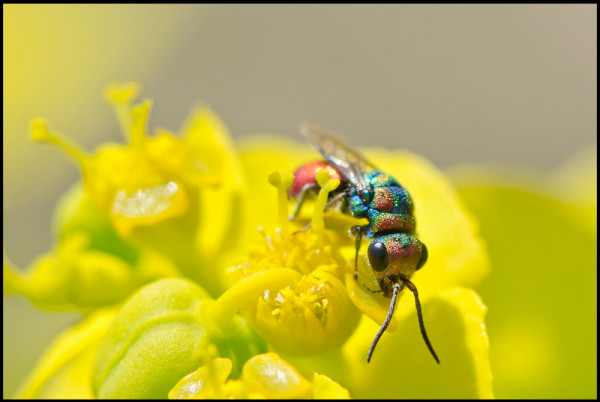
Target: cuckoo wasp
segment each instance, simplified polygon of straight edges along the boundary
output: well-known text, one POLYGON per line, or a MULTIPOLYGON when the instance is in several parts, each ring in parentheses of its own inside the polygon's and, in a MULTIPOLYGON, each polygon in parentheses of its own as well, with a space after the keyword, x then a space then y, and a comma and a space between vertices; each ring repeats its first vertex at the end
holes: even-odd
POLYGON ((297 199, 296 207, 290 218, 294 220, 307 196, 318 191, 319 187, 315 177, 318 171, 327 170, 332 178, 340 179, 340 186, 329 195, 327 209, 340 204, 342 212, 357 218, 366 218, 369 223, 363 226, 353 226, 350 231, 355 237, 354 279, 358 278, 358 256, 363 236, 371 240, 367 250, 368 260, 380 287, 378 291, 391 298, 387 317, 376 335, 368 352, 367 363, 370 361, 376 345, 391 321, 399 292, 407 287, 414 295, 419 324, 422 336, 430 352, 438 363, 440 362, 428 338, 424 325, 417 289, 410 279, 414 272, 424 265, 428 256, 427 248, 416 236, 416 226, 413 201, 407 190, 403 187, 391 176, 379 170, 359 153, 338 137, 317 127, 303 124, 300 129, 308 141, 325 159, 308 163, 298 168, 294 174, 295 178, 289 190, 290 197, 297 199))

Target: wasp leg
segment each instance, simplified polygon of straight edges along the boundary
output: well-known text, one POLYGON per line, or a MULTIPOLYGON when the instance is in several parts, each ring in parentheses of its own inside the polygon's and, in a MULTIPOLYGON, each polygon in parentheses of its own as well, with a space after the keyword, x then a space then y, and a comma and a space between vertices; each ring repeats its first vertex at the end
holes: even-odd
POLYGON ((347 193, 343 192, 334 197, 330 200, 327 203, 324 210, 327 211, 328 211, 333 207, 341 200, 347 195, 345 194, 347 193))
POLYGON ((307 231, 312 225, 312 222, 309 222, 304 228, 296 231, 291 234, 295 235, 299 233, 307 231))
MULTIPOLYGON (((303 186, 298 196, 298 200, 291 215, 289 216, 289 220, 292 221, 299 215, 301 208, 303 204, 310 192, 319 188, 318 184, 310 184, 310 183, 303 186)), ((301 231, 303 231, 309 228, 306 228, 301 231)))
POLYGON ((351 228, 351 233, 356 236, 355 241, 355 246, 356 250, 355 257, 355 265, 354 278, 357 279, 358 275, 357 261, 362 239, 362 236, 363 230, 361 226, 356 225, 351 228))
POLYGON ((356 251, 355 256, 355 267, 354 278, 357 279, 358 275, 358 268, 357 264, 358 256, 362 240, 363 233, 367 230, 368 230, 369 225, 365 225, 363 226, 356 225, 351 228, 351 234, 356 235, 355 244, 356 251))

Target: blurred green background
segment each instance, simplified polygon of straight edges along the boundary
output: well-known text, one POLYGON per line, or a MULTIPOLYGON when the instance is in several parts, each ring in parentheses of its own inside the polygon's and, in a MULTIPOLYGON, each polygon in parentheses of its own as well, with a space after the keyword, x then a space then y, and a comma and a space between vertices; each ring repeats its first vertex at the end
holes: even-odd
MULTIPOLYGON (((354 145, 406 148, 423 155, 443 169, 462 164, 493 164, 528 171, 533 179, 520 187, 535 183, 582 150, 597 148, 597 5, 172 5, 3 5, 4 58, 3 185, 4 252, 21 268, 51 247, 50 221, 57 198, 78 178, 78 170, 57 151, 28 141, 28 123, 33 116, 45 116, 52 126, 91 152, 101 142, 122 140, 117 123, 101 92, 108 82, 137 81, 144 87, 142 95, 155 99, 149 126, 177 130, 195 101, 208 103, 222 118, 236 139, 253 133, 276 133, 300 140, 296 127, 302 122, 311 122, 341 133, 354 145)), ((539 211, 537 195, 527 193, 525 204, 506 204, 515 194, 503 190, 481 191, 481 183, 460 190, 482 225, 482 232, 490 241, 512 235, 511 228, 526 237, 547 234, 550 228, 570 234, 569 250, 582 258, 560 260, 560 282, 576 293, 571 282, 596 280, 596 227, 572 226, 562 204, 553 200, 539 211), (539 212, 538 225, 530 229, 528 210, 539 212), (489 214, 490 209, 507 207, 505 219, 489 214), (513 217, 506 235, 495 229, 505 227, 513 217), (573 274, 582 265, 585 275, 573 274)), ((3 298, 3 397, 11 397, 49 340, 78 317, 73 314, 40 312, 20 297, 3 298)), ((518 369, 492 359, 497 397, 596 397, 596 359, 579 366, 584 375, 570 370, 579 362, 541 361, 535 356, 537 377, 518 381, 518 369)), ((519 265, 520 271, 494 272, 479 291, 490 307, 490 319, 512 295, 498 281, 523 280, 522 286, 532 288, 544 273, 519 265)), ((559 331, 558 344, 580 339, 596 349, 596 285, 577 304, 578 314, 572 315, 568 308, 557 312, 577 321, 568 328, 589 332, 579 339, 559 331)), ((544 303, 542 287, 556 284, 543 282, 530 297, 538 299, 540 305, 515 323, 533 334, 556 330, 536 324, 538 311, 555 309, 554 304, 544 303)), ((495 271, 514 262, 503 260, 500 240, 489 244, 495 271)), ((549 245, 541 240, 518 257, 533 259, 549 245)), ((564 306, 561 287, 550 287, 546 294, 564 306)), ((507 339, 515 334, 498 334, 498 345, 510 350, 507 339)), ((494 358, 494 322, 490 322, 491 353, 494 358)), ((594 170, 597 155, 589 157, 594 170)))

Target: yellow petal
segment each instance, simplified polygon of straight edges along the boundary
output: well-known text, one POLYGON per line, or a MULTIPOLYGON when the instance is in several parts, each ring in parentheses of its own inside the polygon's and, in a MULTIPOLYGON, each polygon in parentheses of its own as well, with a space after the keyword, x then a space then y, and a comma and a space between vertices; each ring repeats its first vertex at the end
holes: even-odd
POLYGON ((197 399, 204 398, 208 399, 219 398, 223 398, 228 396, 225 392, 225 383, 232 370, 232 363, 230 359, 222 358, 216 358, 186 376, 179 381, 168 394, 169 399, 188 399, 192 398, 197 399))
POLYGON ((246 362, 243 369, 243 379, 250 391, 259 393, 269 398, 305 398, 309 396, 311 391, 310 383, 293 367, 273 353, 268 353, 255 356, 246 362))
POLYGON ((419 289, 419 293, 423 299, 443 288, 455 285, 466 286, 473 286, 478 284, 489 274, 490 266, 485 244, 479 234, 478 224, 465 206, 448 177, 422 157, 405 151, 388 151, 375 150, 365 152, 366 156, 381 169, 396 178, 410 193, 414 202, 418 236, 427 247, 429 256, 425 266, 414 275, 413 280, 419 289))
POLYGON ((190 182, 200 185, 210 182, 217 184, 223 176, 225 167, 232 152, 232 146, 229 139, 229 134, 225 126, 218 117, 208 107, 196 107, 192 112, 180 130, 186 152, 183 161, 183 173, 190 182))
POLYGON ((439 366, 431 356, 421 337, 415 311, 399 311, 399 330, 393 333, 385 333, 379 343, 370 363, 366 362, 367 350, 378 328, 371 320, 363 320, 354 335, 344 346, 344 352, 353 368, 349 389, 353 397, 362 398, 392 398, 461 399, 492 398, 492 378, 489 357, 489 346, 484 319, 486 308, 474 291, 461 288, 456 288, 443 291, 429 299, 423 306, 425 324, 431 341, 440 359, 439 366))
POLYGON ((344 388, 337 383, 326 376, 315 373, 313 377, 313 386, 312 397, 315 399, 350 399, 350 395, 347 389, 344 388))
POLYGON ((89 236, 82 232, 77 232, 72 234, 59 243, 54 251, 36 259, 29 269, 23 273, 6 268, 6 260, 4 274, 8 284, 12 284, 12 289, 24 295, 34 303, 42 308, 59 309, 80 309, 84 310, 94 307, 109 305, 124 299, 139 284, 138 280, 133 274, 133 267, 121 259, 111 254, 88 248, 89 242, 89 236))
POLYGON ((171 181, 150 187, 140 188, 130 194, 124 190, 120 190, 116 193, 111 210, 110 215, 118 231, 127 236, 131 231, 134 226, 148 226, 172 217, 176 217, 182 215, 187 211, 189 204, 188 196, 182 184, 175 181, 171 181))
POLYGON ((579 190, 581 197, 562 193, 580 186, 594 186, 591 182, 577 184, 582 177, 594 177, 596 170, 594 164, 586 163, 588 167, 572 182, 565 184, 565 175, 558 183, 551 177, 535 174, 526 170, 520 173, 479 167, 475 174, 463 175, 458 179, 461 194, 481 224, 482 233, 487 239, 494 272, 478 289, 490 309, 489 323, 492 355, 496 377, 496 392, 500 398, 595 398, 597 393, 597 242, 596 219, 591 220, 589 215, 596 214, 597 206, 583 213, 577 199, 584 203, 586 190, 579 190))
POLYGON ((87 398, 92 395, 90 378, 93 360, 89 358, 94 356, 100 341, 107 331, 116 313, 116 309, 100 309, 79 324, 66 330, 58 336, 46 350, 27 379, 19 396, 29 399, 41 397, 40 392, 49 381, 68 365, 73 364, 68 370, 68 375, 62 373, 63 377, 52 384, 52 389, 42 394, 48 398, 66 398, 70 397, 87 398), (74 383, 78 384, 79 389, 70 388, 74 383))

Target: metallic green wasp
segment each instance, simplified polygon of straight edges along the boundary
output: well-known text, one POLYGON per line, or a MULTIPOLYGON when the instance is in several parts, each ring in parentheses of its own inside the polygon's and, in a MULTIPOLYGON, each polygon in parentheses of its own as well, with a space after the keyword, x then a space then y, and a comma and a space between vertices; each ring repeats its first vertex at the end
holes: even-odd
POLYGON ((400 291, 407 287, 414 295, 418 319, 423 338, 430 352, 438 363, 440 362, 428 338, 424 325, 417 289, 410 279, 414 272, 424 266, 428 256, 427 248, 416 236, 416 224, 413 212, 414 207, 413 202, 407 190, 388 174, 379 170, 358 152, 334 135, 314 126, 302 125, 301 131, 308 141, 325 159, 305 164, 296 170, 293 184, 289 191, 290 196, 297 199, 296 209, 291 218, 296 218, 307 195, 318 191, 319 187, 315 178, 317 171, 328 170, 332 178, 340 179, 340 186, 329 195, 328 208, 341 203, 341 211, 357 218, 367 218, 368 225, 352 227, 351 232, 356 237, 355 272, 353 277, 357 278, 357 260, 363 236, 372 240, 368 247, 367 254, 371 267, 380 287, 378 291, 391 298, 390 306, 386 319, 374 339, 367 356, 369 363, 376 345, 391 321, 400 291))

